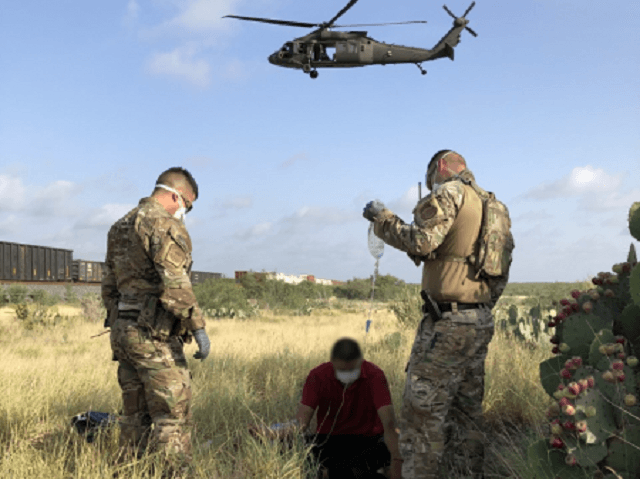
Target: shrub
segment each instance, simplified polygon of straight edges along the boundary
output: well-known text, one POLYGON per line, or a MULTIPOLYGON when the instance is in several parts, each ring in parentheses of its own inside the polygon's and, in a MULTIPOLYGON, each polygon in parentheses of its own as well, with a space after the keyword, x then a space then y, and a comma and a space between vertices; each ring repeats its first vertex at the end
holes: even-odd
POLYGON ((11 284, 8 289, 7 293, 9 297, 9 301, 14 304, 18 304, 23 303, 26 301, 29 290, 25 286, 17 284, 11 284))
POLYGON ((234 279, 211 279, 193 287, 194 293, 202 310, 212 316, 217 317, 230 317, 251 316, 255 314, 255 308, 251 306, 247 300, 246 292, 241 286, 236 284, 234 279))
POLYGON ((80 301, 84 319, 91 322, 102 322, 106 317, 107 312, 103 304, 102 298, 97 293, 86 293, 80 301))
POLYGON ((72 304, 77 304, 79 301, 77 295, 73 290, 73 286, 69 283, 65 285, 65 302, 72 304))

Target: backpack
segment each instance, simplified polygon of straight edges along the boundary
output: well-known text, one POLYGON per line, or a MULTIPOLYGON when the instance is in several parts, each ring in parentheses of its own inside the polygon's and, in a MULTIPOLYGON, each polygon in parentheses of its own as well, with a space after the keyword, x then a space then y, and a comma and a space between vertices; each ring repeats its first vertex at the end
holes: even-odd
POLYGON ((71 424, 80 435, 84 436, 88 443, 92 443, 94 440, 97 433, 102 429, 106 429, 110 426, 118 422, 117 416, 111 414, 102 412, 88 411, 88 412, 74 416, 71 421, 71 424))
POLYGON ((483 202, 483 213, 477 247, 477 254, 469 257, 476 270, 475 279, 481 277, 488 279, 499 277, 508 277, 512 258, 512 252, 515 247, 514 239, 511 233, 511 223, 507 207, 503 203, 496 199, 493 192, 487 192, 479 187, 474 181, 464 178, 459 178, 462 182, 473 188, 483 202))

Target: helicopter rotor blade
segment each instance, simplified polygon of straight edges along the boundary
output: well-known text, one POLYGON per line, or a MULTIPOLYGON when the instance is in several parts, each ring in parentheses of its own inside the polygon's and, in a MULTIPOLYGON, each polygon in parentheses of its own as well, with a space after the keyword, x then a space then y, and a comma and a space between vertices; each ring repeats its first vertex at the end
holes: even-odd
POLYGON ((234 18, 244 20, 260 22, 280 25, 300 27, 310 28, 320 26, 319 24, 315 24, 299 22, 291 21, 277 20, 261 18, 230 15, 227 15, 221 18, 234 18))
POLYGON ((358 0, 350 0, 348 4, 333 17, 330 21, 323 25, 327 28, 331 27, 335 21, 339 18, 351 8, 358 0))
POLYGON ((357 27, 380 26, 393 25, 410 24, 423 23, 427 23, 427 21, 407 21, 405 22, 392 22, 372 24, 361 24, 339 25, 334 25, 330 28, 338 28, 357 27))
POLYGON ((456 19, 457 17, 450 11, 446 5, 443 5, 443 7, 448 14, 453 18, 456 19))
POLYGON ((470 27, 465 27, 466 30, 475 37, 477 37, 477 33, 473 31, 470 27))
POLYGON ((463 17, 466 17, 467 15, 475 5, 475 1, 474 0, 468 8, 463 15, 463 17))

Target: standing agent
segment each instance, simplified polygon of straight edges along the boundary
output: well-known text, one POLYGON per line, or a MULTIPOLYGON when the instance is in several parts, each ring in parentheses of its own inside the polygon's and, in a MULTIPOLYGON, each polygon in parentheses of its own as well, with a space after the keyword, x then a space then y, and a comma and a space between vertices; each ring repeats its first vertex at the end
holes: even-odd
POLYGON ((407 375, 403 399, 399 446, 404 460, 402 474, 404 479, 444 479, 448 476, 441 469, 451 468, 477 479, 483 477, 485 439, 483 434, 482 405, 484 390, 484 364, 488 346, 494 331, 492 309, 506 286, 514 245, 507 208, 491 194, 478 187, 463 157, 451 150, 441 150, 434 155, 427 168, 426 183, 431 193, 419 201, 413 211, 414 223, 406 224, 377 200, 366 205, 362 216, 374 223, 374 233, 389 245, 406 252, 416 265, 424 264, 421 288, 424 315, 417 332, 406 371, 407 375))
POLYGON ((394 412, 387 381, 383 371, 373 363, 364 360, 358 343, 351 338, 342 338, 335 343, 331 350, 330 361, 322 364, 311 370, 306 380, 296 418, 304 433, 317 407, 317 434, 307 436, 313 444, 312 454, 325 470, 325 477, 332 479, 372 479, 381 478, 400 479, 401 466, 394 412), (377 469, 385 469, 386 475, 377 474, 377 469))
POLYGON ((195 337, 199 350, 194 357, 203 360, 208 356, 210 347, 203 316, 193 292, 189 276, 192 262, 190 237, 184 225, 184 217, 198 196, 198 187, 191 174, 185 169, 174 166, 159 176, 151 197, 141 199, 139 205, 114 224, 108 234, 105 275, 102 284, 102 298, 109 315, 104 326, 110 326, 113 359, 118 361, 118 381, 122 390, 123 410, 120 441, 125 457, 140 456, 146 449, 162 453, 167 461, 167 472, 179 472, 191 462, 191 394, 190 375, 182 345, 195 337))

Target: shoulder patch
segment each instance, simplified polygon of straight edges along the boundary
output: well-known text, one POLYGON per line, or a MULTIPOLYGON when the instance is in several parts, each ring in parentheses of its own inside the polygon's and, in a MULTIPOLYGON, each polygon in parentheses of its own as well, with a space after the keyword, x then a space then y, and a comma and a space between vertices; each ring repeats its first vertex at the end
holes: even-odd
POLYGON ((424 224, 429 221, 435 218, 443 216, 443 212, 436 196, 432 195, 426 201, 419 203, 414 211, 414 215, 416 223, 420 224, 424 224))

